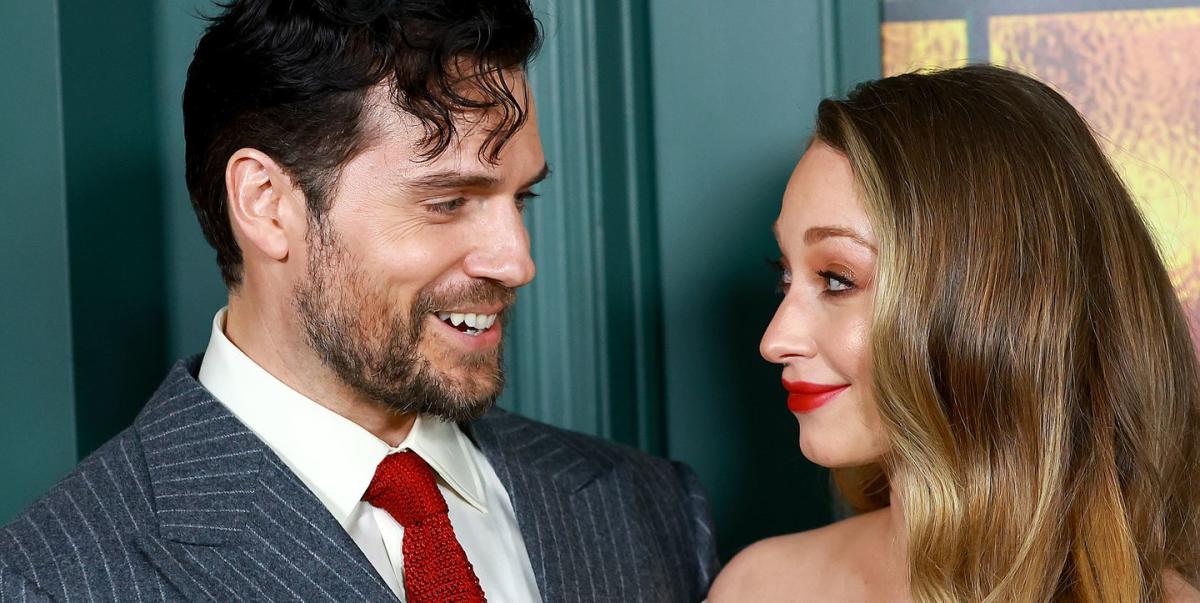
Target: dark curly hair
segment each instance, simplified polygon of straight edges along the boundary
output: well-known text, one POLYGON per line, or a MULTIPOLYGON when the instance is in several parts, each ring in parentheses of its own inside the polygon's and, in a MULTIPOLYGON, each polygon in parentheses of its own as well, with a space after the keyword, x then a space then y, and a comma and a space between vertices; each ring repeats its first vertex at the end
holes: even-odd
POLYGON ((425 160, 436 158, 449 147, 455 136, 454 115, 466 111, 488 110, 497 115, 480 151, 480 159, 494 162, 505 143, 528 119, 503 72, 525 69, 540 45, 540 30, 527 0, 233 0, 214 18, 198 45, 188 72, 183 101, 187 186, 204 235, 215 249, 225 286, 237 288, 242 277, 242 254, 234 238, 227 210, 224 175, 228 159, 238 148, 253 147, 269 155, 283 167, 306 195, 310 218, 316 223, 328 208, 329 197, 341 168, 371 143, 371 131, 361 119, 368 90, 385 82, 396 108, 417 118, 426 131, 420 142, 425 160))

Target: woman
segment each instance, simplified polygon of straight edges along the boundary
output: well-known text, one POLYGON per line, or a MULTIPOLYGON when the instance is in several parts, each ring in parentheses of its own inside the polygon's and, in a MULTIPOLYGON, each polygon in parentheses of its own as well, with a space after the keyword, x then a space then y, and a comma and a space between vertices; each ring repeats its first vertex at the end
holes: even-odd
POLYGON ((763 357, 782 366, 789 406, 800 424, 800 447, 809 460, 833 469, 840 490, 859 515, 824 528, 762 541, 739 554, 716 581, 711 601, 1195 601, 1200 551, 1200 375, 1184 314, 1150 235, 1129 195, 1078 113, 1057 93, 1032 79, 1000 68, 974 66, 928 74, 910 74, 863 84, 844 101, 822 101, 813 141, 792 176, 775 229, 782 253, 782 302, 761 343, 763 357))

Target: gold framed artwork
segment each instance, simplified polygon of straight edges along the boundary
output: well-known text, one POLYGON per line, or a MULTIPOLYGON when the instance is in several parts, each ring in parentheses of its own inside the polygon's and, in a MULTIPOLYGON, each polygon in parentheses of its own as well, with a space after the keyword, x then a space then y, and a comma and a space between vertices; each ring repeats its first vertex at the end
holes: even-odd
MULTIPOLYGON (((1048 1, 1007 11, 1014 3, 986 2, 982 3, 886 2, 882 38, 884 75, 988 61, 1027 73, 1055 87, 1085 116, 1132 193, 1157 238, 1196 334, 1200 325, 1200 60, 1200 5, 1151 8, 1123 7, 1119 10, 1087 10, 1087 2, 1048 1), (1054 12, 1057 4, 1072 9, 1054 12), (920 18, 924 8, 930 18, 920 18)), ((1112 2, 1093 2, 1112 8, 1112 2)))

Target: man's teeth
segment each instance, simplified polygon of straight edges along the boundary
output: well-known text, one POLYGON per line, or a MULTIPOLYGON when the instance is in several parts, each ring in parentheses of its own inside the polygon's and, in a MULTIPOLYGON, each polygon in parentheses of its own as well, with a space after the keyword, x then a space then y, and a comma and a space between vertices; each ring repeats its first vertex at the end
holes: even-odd
POLYGON ((437 312, 438 319, 448 322, 454 326, 457 327, 465 323, 467 327, 481 331, 491 328, 499 316, 496 314, 482 314, 468 313, 446 312, 437 312))

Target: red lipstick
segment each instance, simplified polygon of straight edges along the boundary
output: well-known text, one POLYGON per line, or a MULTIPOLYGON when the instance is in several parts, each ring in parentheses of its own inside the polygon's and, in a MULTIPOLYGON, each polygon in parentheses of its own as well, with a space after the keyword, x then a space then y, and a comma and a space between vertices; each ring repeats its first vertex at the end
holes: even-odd
POLYGON ((804 413, 813 411, 827 403, 837 396, 849 386, 849 384, 832 385, 811 383, 802 381, 792 382, 785 379, 782 383, 785 389, 789 392, 788 401, 788 407, 793 412, 804 413))

